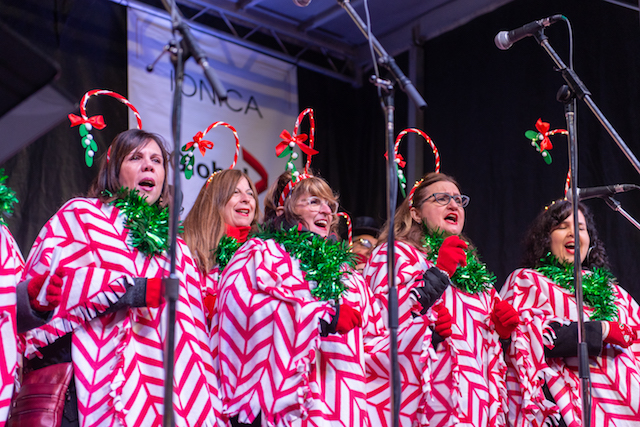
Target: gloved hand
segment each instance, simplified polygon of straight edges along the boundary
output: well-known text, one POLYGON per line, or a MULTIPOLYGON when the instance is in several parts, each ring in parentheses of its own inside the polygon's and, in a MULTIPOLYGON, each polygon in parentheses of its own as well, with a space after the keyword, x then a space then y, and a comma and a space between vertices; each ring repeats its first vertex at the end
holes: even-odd
POLYGON ((51 277, 46 290, 46 299, 49 304, 45 306, 41 305, 37 300, 38 295, 47 278, 48 274, 45 274, 33 277, 28 283, 27 290, 31 307, 36 311, 43 312, 53 311, 60 303, 61 299, 61 289, 63 284, 62 277, 64 277, 64 270, 60 266, 51 277))
POLYGON ((441 303, 433 308, 437 316, 434 326, 434 332, 444 339, 450 337, 452 332, 452 317, 449 311, 444 304, 441 303))
POLYGON ((160 306, 161 302, 162 278, 151 278, 146 280, 146 287, 145 298, 146 306, 152 308, 156 308, 160 306))
POLYGON ((362 320, 361 313, 356 310, 350 306, 343 303, 340 307, 338 319, 336 327, 336 332, 340 334, 344 334, 350 331, 356 327, 362 326, 362 320))
POLYGON ((627 325, 618 323, 618 322, 609 321, 607 322, 602 322, 604 327, 605 323, 608 327, 608 331, 605 332, 603 327, 603 341, 610 344, 617 345, 621 347, 626 348, 632 344, 636 337, 635 331, 627 325))
POLYGON ((340 334, 344 334, 356 327, 360 327, 362 324, 362 319, 361 315, 358 311, 346 304, 342 304, 336 308, 336 314, 332 318, 331 324, 323 320, 320 320, 321 336, 325 337, 331 334, 339 333, 340 334))
POLYGON ((508 339, 513 331, 519 323, 519 317, 516 311, 507 301, 500 300, 495 303, 494 308, 490 315, 490 318, 495 327, 496 331, 501 339, 508 339))
POLYGON ((453 235, 445 238, 438 252, 438 257, 436 263, 436 267, 445 272, 451 277, 455 274, 455 272, 459 265, 466 266, 466 255, 465 251, 468 246, 458 235, 453 235))
POLYGON ((412 289, 411 292, 422 307, 420 314, 424 315, 427 311, 440 297, 449 285, 450 283, 449 277, 439 269, 434 266, 423 273, 423 285, 412 289))
POLYGON ((113 312, 128 307, 144 307, 155 308, 159 307, 162 301, 162 278, 133 278, 134 284, 133 286, 127 284, 127 290, 121 298, 106 311, 109 312, 113 312))

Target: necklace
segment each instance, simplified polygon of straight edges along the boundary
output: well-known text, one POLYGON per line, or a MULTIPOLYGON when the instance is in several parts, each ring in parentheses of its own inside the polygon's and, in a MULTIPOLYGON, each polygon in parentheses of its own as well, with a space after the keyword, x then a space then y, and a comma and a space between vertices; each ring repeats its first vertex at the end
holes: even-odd
MULTIPOLYGON (((593 312, 589 319, 594 320, 606 320, 611 321, 618 317, 618 310, 615 304, 615 295, 612 283, 616 280, 612 273, 604 268, 595 267, 590 271, 584 272, 582 277, 583 297, 583 302, 593 309, 593 312)), ((549 252, 545 257, 541 258, 542 265, 535 269, 553 282, 575 295, 574 277, 573 264, 559 262, 556 257, 549 252)))
MULTIPOLYGON (((496 280, 495 275, 487 269, 486 265, 478 260, 477 250, 465 250, 467 266, 458 266, 455 273, 451 278, 451 281, 455 287, 469 294, 475 294, 485 292, 492 288, 496 280)), ((423 246, 429 250, 427 258, 435 264, 438 256, 438 252, 445 238, 444 233, 438 230, 431 232, 425 227, 424 238, 424 242, 423 246)))
POLYGON ((313 287, 311 291, 312 295, 322 300, 337 300, 347 287, 339 280, 345 275, 353 272, 342 269, 345 263, 352 267, 355 265, 354 256, 347 248, 344 242, 338 242, 324 238, 309 231, 300 232, 296 225, 287 231, 283 229, 272 231, 262 230, 255 236, 264 240, 271 239, 282 245, 289 254, 300 261, 300 267, 305 273, 305 280, 313 287))
MULTIPOLYGON (((167 250, 169 246, 168 232, 169 228, 169 211, 168 207, 162 208, 157 204, 150 205, 146 202, 145 198, 140 195, 137 190, 130 190, 127 188, 121 188, 118 192, 119 197, 109 203, 121 210, 126 217, 125 228, 129 230, 129 244, 149 257, 158 255, 167 250)), ((105 189, 106 195, 112 195, 109 191, 105 189)))

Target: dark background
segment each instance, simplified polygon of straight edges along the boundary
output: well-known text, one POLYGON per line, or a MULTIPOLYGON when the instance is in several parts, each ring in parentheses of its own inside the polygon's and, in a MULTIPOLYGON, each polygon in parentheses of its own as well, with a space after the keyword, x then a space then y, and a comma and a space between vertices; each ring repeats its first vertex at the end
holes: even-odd
MULTIPOLYGON (((566 128, 563 106, 554 99, 564 81, 545 52, 531 37, 520 41, 507 51, 499 51, 492 40, 498 31, 516 28, 533 20, 559 13, 569 17, 574 33, 574 67, 600 109, 636 155, 640 154, 640 26, 637 12, 599 0, 517 0, 424 44, 424 98, 430 106, 424 111, 425 131, 439 147, 443 172, 454 176, 471 199, 464 232, 473 240, 491 270, 497 274, 499 287, 519 262, 521 237, 530 222, 544 206, 563 195, 568 165, 566 137, 553 136, 552 165, 547 165, 524 136, 540 117, 554 128, 566 128)), ((314 158, 314 165, 340 195, 343 208, 353 216, 367 215, 385 220, 384 119, 376 91, 367 83, 360 89, 304 69, 298 71, 300 109, 314 107, 317 125, 316 139, 320 154, 314 158)), ((0 19, 60 64, 61 72, 57 85, 77 101, 90 89, 105 88, 127 95, 126 8, 105 0, 64 1, 0 0, 0 19)), ((77 132, 66 121, 1 165, 9 176, 8 185, 16 191, 20 202, 8 223, 25 256, 43 224, 68 198, 85 193, 97 169, 85 167, 77 132)), ((624 183, 640 184, 639 175, 584 103, 578 103, 579 187, 586 187, 624 183)), ((615 273, 636 299, 640 298, 639 231, 599 199, 585 201, 594 212, 615 273)), ((127 110, 111 97, 96 97, 96 111, 103 111, 109 126, 96 137, 101 153, 117 132, 127 128, 127 110)), ((569 38, 566 23, 558 22, 544 31, 553 47, 569 64, 569 38)), ((635 191, 617 196, 626 210, 636 218, 640 218, 639 192, 635 191)), ((407 100, 403 93, 396 94, 396 134, 407 125, 407 100)), ((433 155, 425 149, 425 172, 433 170, 433 155)), ((407 54, 396 59, 407 73, 407 54)))

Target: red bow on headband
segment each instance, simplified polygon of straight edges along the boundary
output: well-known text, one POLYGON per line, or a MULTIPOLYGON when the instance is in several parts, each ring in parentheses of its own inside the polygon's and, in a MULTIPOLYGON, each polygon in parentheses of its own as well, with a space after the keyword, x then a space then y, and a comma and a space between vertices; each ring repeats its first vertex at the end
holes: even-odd
MULTIPOLYGON (((401 154, 397 154, 395 158, 395 159, 399 161, 397 163, 400 168, 404 168, 406 164, 406 162, 401 154)), ((384 157, 386 158, 384 159, 388 159, 388 153, 385 153, 384 157)))
POLYGON ((538 131, 543 136, 543 140, 539 144, 541 152, 554 148, 549 138, 549 134, 550 124, 546 122, 544 122, 540 119, 538 119, 535 126, 538 131))
POLYGON ((74 114, 69 114, 68 117, 71 123, 71 127, 77 126, 81 124, 88 123, 97 129, 100 130, 106 127, 104 120, 102 115, 92 116, 85 120, 85 119, 81 117, 74 114))
POLYGON ((291 143, 297 144, 304 153, 308 155, 315 155, 319 152, 303 143, 309 137, 305 134, 296 135, 294 139, 286 129, 281 132, 280 137, 282 140, 276 147, 276 155, 280 156, 282 153, 289 145, 291 143))
POLYGON ((204 137, 203 132, 199 132, 194 136, 193 140, 186 144, 185 148, 182 150, 189 150, 194 144, 198 144, 198 147, 202 155, 204 156, 207 149, 211 149, 214 145, 213 142, 201 139, 204 137))

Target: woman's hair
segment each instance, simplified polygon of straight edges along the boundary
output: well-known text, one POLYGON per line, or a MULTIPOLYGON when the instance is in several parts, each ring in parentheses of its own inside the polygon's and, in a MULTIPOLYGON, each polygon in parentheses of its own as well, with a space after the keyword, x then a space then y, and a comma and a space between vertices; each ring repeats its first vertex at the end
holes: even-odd
MULTIPOLYGON (((535 219, 526 233, 524 239, 524 254, 521 262, 521 266, 527 268, 534 268, 541 265, 541 260, 551 249, 551 233, 564 221, 573 213, 572 204, 566 200, 557 200, 541 212, 535 219)), ((578 207, 585 217, 586 225, 590 240, 590 247, 589 252, 584 262, 583 266, 587 268, 595 267, 610 268, 603 243, 598 237, 593 216, 585 204, 579 203, 578 207)))
POLYGON ((183 223, 184 228, 183 237, 189 248, 201 271, 206 274, 213 268, 216 263, 215 253, 221 238, 226 234, 226 228, 223 215, 226 205, 233 196, 239 182, 242 178, 246 179, 252 191, 256 209, 251 225, 255 232, 259 214, 259 202, 256 189, 253 182, 244 172, 232 168, 215 173, 208 185, 204 183, 194 203, 183 223))
MULTIPOLYGON (((298 202, 304 194, 308 194, 319 197, 328 201, 338 203, 338 197, 324 179, 313 175, 296 183, 285 201, 283 214, 279 216, 277 214, 278 202, 283 190, 291 180, 291 172, 283 172, 269 189, 265 197, 265 215, 264 222, 267 226, 279 229, 283 222, 291 226, 299 223, 303 219, 295 212, 295 208, 298 202)), ((337 227, 339 220, 337 216, 333 214, 331 224, 331 232, 336 232, 337 227)))
MULTIPOLYGON (((431 172, 425 175, 420 183, 415 190, 411 202, 408 196, 398 208, 393 219, 395 239, 403 241, 424 252, 423 242, 424 232, 422 223, 416 222, 411 215, 411 209, 413 206, 420 207, 422 203, 431 194, 427 194, 427 187, 435 183, 444 181, 452 183, 459 189, 459 185, 453 177, 442 173, 431 172)), ((387 221, 383 227, 378 238, 378 246, 386 242, 388 234, 389 221, 387 221)))
POLYGON ((155 141, 161 150, 162 155, 165 180, 164 179, 162 191, 160 195, 159 202, 162 207, 167 206, 170 200, 170 189, 167 182, 168 170, 168 155, 162 136, 137 129, 132 129, 120 133, 115 137, 106 153, 102 155, 100 162, 100 168, 97 176, 92 183, 87 195, 91 197, 99 198, 102 202, 109 202, 116 198, 117 194, 121 187, 119 179, 120 172, 123 161, 131 152, 142 149, 151 141, 155 141), (106 195, 105 190, 108 190, 113 196, 106 195))

